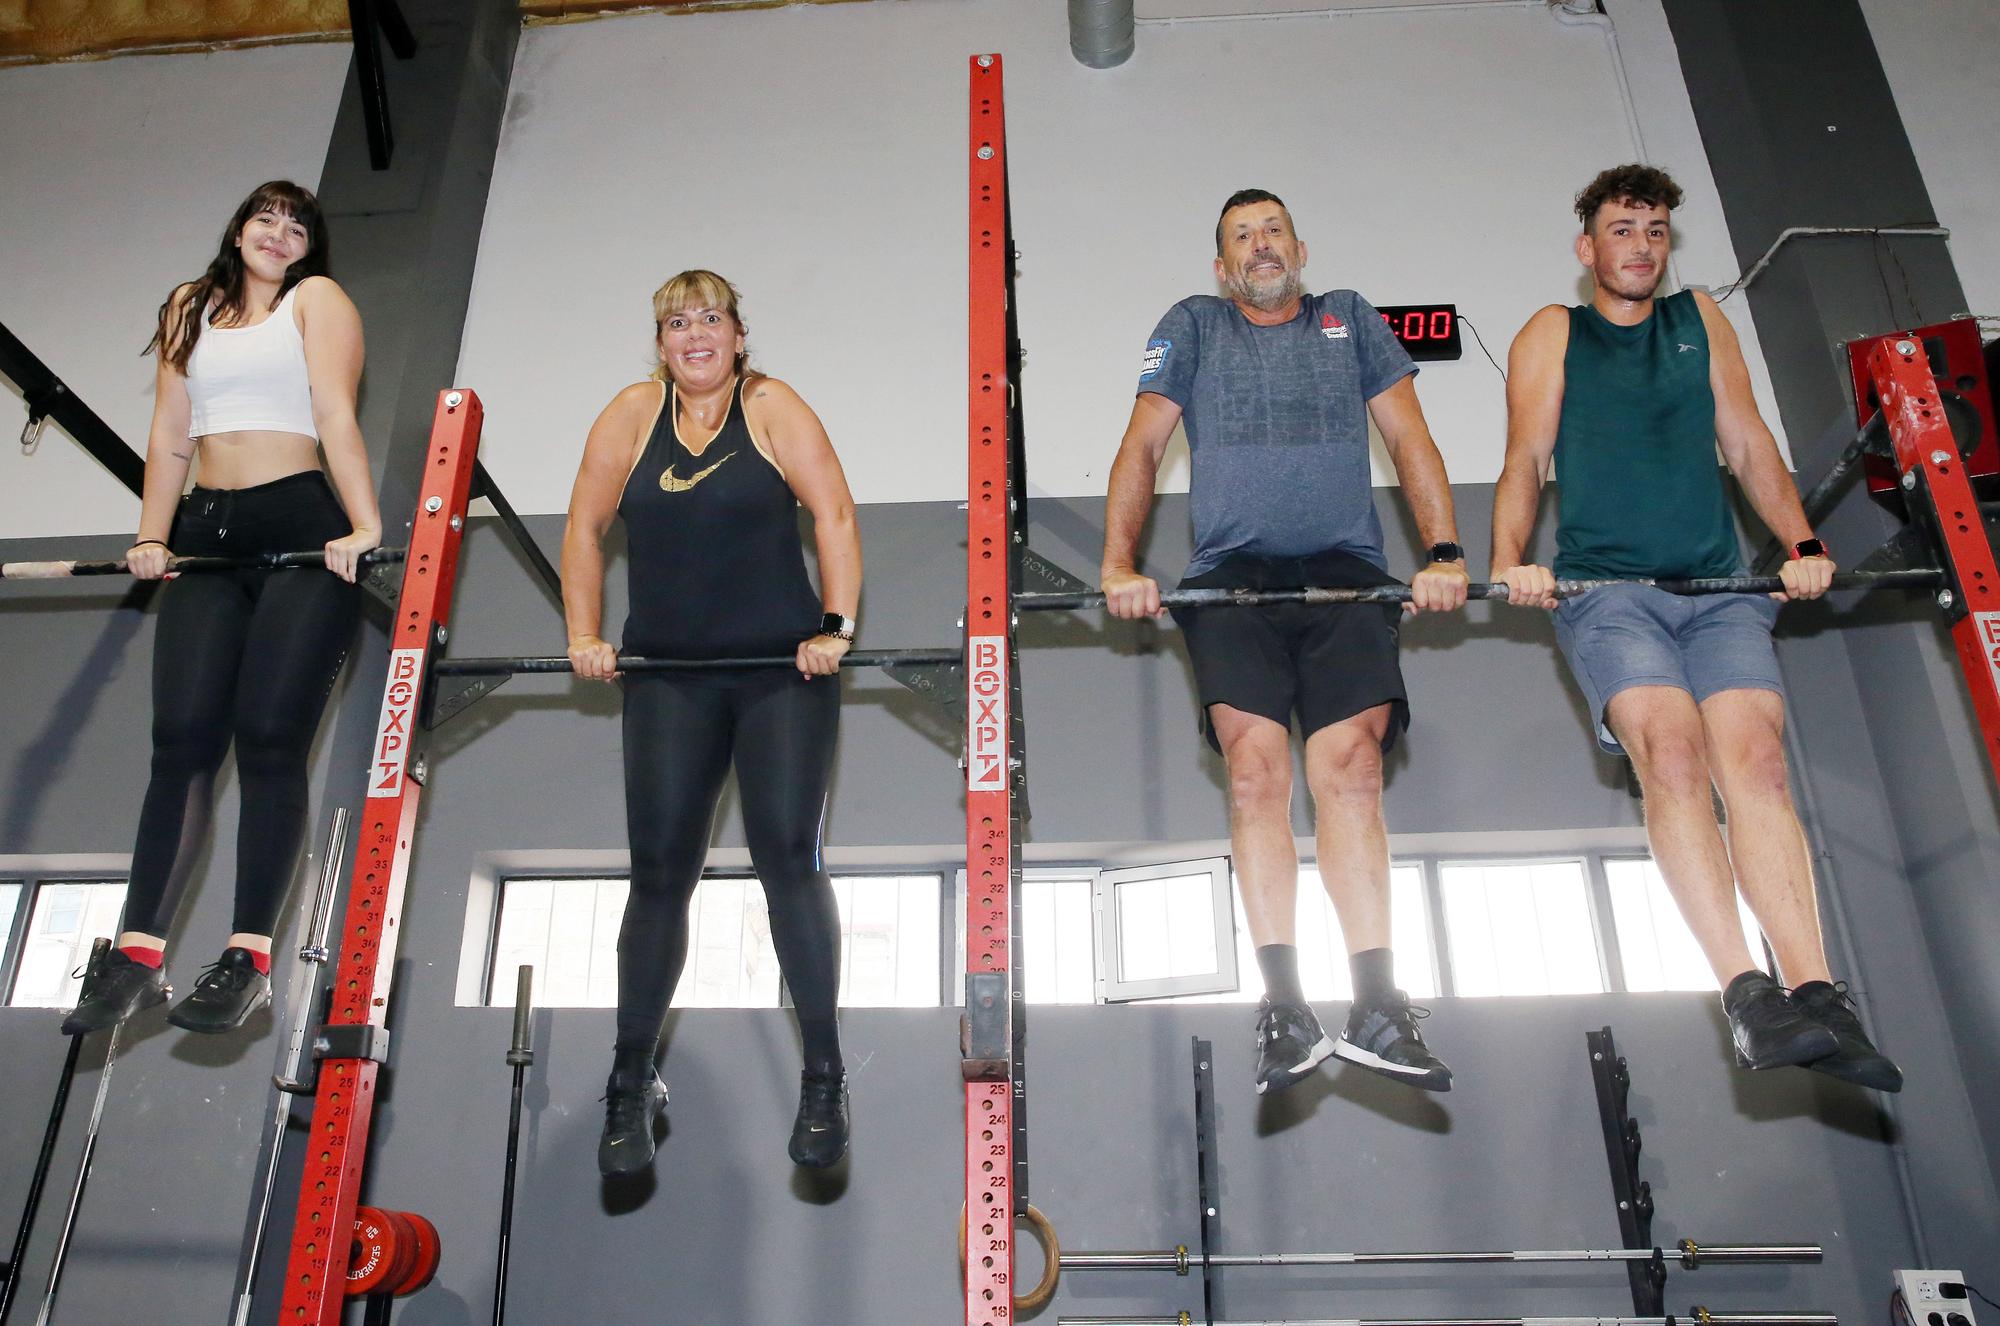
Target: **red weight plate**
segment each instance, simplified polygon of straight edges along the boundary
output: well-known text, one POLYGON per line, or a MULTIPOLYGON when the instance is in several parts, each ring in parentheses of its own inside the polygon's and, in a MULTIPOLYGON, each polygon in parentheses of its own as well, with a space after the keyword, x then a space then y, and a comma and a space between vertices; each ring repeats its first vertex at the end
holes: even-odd
POLYGON ((413 1231, 413 1264, 408 1273, 399 1280, 394 1291, 399 1296, 414 1294, 430 1283, 438 1268, 441 1257, 441 1240, 436 1227, 424 1217, 415 1213, 404 1213, 413 1231))
POLYGON ((398 1210, 385 1210, 384 1214, 395 1228, 397 1236, 394 1255, 383 1289, 393 1295, 402 1292, 399 1287, 405 1280, 414 1266, 418 1255, 417 1235, 411 1214, 398 1210))
POLYGON ((398 1248, 411 1242, 392 1222, 389 1213, 376 1208, 357 1206, 353 1227, 353 1243, 349 1260, 345 1293, 349 1297, 361 1297, 384 1291, 392 1283, 391 1274, 400 1253, 398 1248))

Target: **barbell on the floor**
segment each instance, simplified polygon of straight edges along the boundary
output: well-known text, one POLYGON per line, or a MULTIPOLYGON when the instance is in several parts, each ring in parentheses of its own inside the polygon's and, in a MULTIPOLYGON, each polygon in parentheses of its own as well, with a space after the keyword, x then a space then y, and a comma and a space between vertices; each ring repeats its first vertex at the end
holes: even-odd
MULTIPOLYGON (((1671 1254, 1660 1248, 1398 1252, 1194 1253, 1184 1245, 1168 1251, 1062 1252, 1059 1262, 1064 1270, 1171 1270, 1183 1277, 1199 1267, 1383 1265, 1396 1264, 1436 1264, 1646 1262, 1671 1254)), ((1685 1269, 1724 1264, 1820 1263, 1824 1250, 1817 1244, 1704 1244, 1685 1238, 1671 1252, 1685 1269)))
MULTIPOLYGON (((1836 1314, 1792 1312, 1730 1313, 1694 1306, 1686 1316, 1564 1316, 1451 1318, 1436 1316, 1409 1318, 1363 1318, 1265 1319, 1216 1322, 1212 1326, 1839 1326, 1836 1314)), ((1185 1311, 1172 1316, 1060 1316, 1056 1326, 1193 1326, 1195 1319, 1185 1311)))

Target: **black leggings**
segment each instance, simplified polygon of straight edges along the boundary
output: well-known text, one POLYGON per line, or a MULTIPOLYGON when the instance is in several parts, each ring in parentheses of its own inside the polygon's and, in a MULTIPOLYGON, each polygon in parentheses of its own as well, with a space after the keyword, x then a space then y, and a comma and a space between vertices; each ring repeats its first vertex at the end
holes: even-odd
POLYGON ((820 831, 839 719, 839 679, 782 674, 719 682, 640 673, 624 678, 623 732, 631 885, 619 937, 618 1049, 652 1051, 687 957, 689 904, 704 864, 714 809, 731 763, 735 768, 750 856, 767 898, 774 947, 804 1036, 807 1068, 822 1072, 839 1070, 836 1018, 840 935, 836 902, 820 856, 820 831))
MULTIPOLYGON (((153 665, 153 744, 151 779, 141 811, 122 928, 165 937, 208 826, 214 774, 234 741, 241 801, 233 931, 270 936, 295 870, 308 810, 307 757, 327 698, 350 645, 358 612, 358 589, 321 568, 189 573, 174 577, 160 593, 153 665)), ((175 555, 237 555, 317 548, 351 530, 322 472, 308 471, 244 490, 195 489, 182 500, 170 542, 175 555)))

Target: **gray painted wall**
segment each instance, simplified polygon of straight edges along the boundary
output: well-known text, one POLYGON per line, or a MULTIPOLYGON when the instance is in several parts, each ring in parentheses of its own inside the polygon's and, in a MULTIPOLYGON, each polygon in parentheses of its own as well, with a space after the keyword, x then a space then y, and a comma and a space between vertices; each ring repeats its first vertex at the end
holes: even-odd
MULTIPOLYGON (((1949 1082, 1898 1101, 1931 1256, 1943 1264, 1991 1253, 2000 1157, 2000 1114, 1986 1106, 2000 1082, 2000 920, 1990 902, 2000 871, 2000 812, 1950 642, 1935 613, 1908 603, 1800 614, 1813 628, 1781 647, 1805 792, 1815 806, 1823 882, 1846 916, 1855 976, 1888 1040, 1963 1071, 1963 1093, 1949 1082)), ((1930 219, 1932 205, 1857 3, 1738 5, 1691 0, 1668 6, 1698 116, 1741 260, 1752 263, 1784 226, 1809 224, 1883 226, 1930 219)), ((1853 432, 1842 343, 1852 338, 1948 317, 1966 306, 1948 251, 1940 240, 1825 239, 1790 245, 1749 293, 1802 479, 1816 480, 1853 432)), ((1821 525, 1836 550, 1852 563, 1897 527, 1856 491, 1821 525)))
MULTIPOLYGON (((1833 928, 1913 1086, 1890 1115, 1862 1095, 1803 1074, 1750 1077, 1729 1069, 1712 1001, 1694 995, 1439 1003, 1432 1038, 1460 1071, 1461 1090, 1434 1101, 1346 1072, 1261 1107, 1247 1090, 1250 1019, 1242 1007, 1039 1010, 1032 1020, 1034 1196, 1072 1247, 1167 1246, 1193 1238, 1187 1038, 1211 1036, 1219 1057, 1224 1245, 1233 1249, 1584 1245, 1616 1242, 1580 1032, 1610 1021, 1633 1060, 1663 1238, 1820 1240, 1826 1267, 1675 1276, 1672 1307, 1831 1309, 1854 1321, 1878 1318, 1888 1269, 1918 1255, 1897 1172, 1908 1163, 1933 1259, 1999 1280, 1988 1157, 1971 1100, 1987 1083, 1969 1036, 1944 1010, 1993 998, 2000 975, 1970 949, 1933 971, 1926 945, 1982 944, 1980 818, 1907 792, 1951 729, 1934 627, 1907 611, 1835 609, 1856 632, 1799 612, 1784 637, 1833 928), (1935 712, 1884 706, 1870 669, 1914 657, 1935 712)), ((677 1095, 656 1191, 607 1194, 590 1167, 609 1012, 540 1012, 516 1250, 515 1319, 690 1322, 947 1321, 957 1316, 950 1246, 960 1147, 952 1010, 856 1010, 846 1019, 857 1112, 856 1156, 843 1179, 814 1187, 783 1161, 796 1039, 783 1013, 691 1012, 675 1016, 666 1071, 677 1095)), ((613 694, 522 678, 439 734, 412 877, 394 1012, 398 1038, 378 1117, 370 1199, 425 1210, 446 1233, 440 1284, 397 1310, 412 1325, 485 1320, 505 1127, 507 1014, 454 1002, 469 875, 480 856, 513 848, 606 850, 623 842, 613 694)), ((152 1018, 140 1020, 117 1076, 59 1321, 221 1319, 226 1309, 275 1038, 190 1043, 152 1018)), ((1404 635, 1418 723, 1392 767, 1387 811, 1394 832, 1631 826, 1637 814, 1614 767, 1593 754, 1543 620, 1476 607, 1461 621, 1411 623, 1404 635)), ((1031 618, 1024 628, 1034 849, 1206 841, 1224 833, 1217 765, 1196 744, 1185 665, 1166 630, 1031 618)), ((0 601, 13 720, 1 732, 0 852, 123 851, 141 788, 149 624, 108 587, 10 586, 0 601)), ((370 435, 391 439, 388 466, 420 444, 440 369, 422 367, 427 312, 454 287, 395 283, 413 243, 452 249, 477 222, 478 156, 469 146, 433 174, 413 150, 406 197, 340 222, 375 346, 370 435)), ((838 847, 949 851, 959 820, 954 738, 892 682, 852 676, 828 839, 838 847)), ((1442 1274, 1406 1270, 1361 1277, 1227 1278, 1226 1308, 1238 1315, 1613 1312, 1626 1300, 1615 1273, 1442 1274)), ((956 633, 960 514, 940 504, 866 508, 868 644, 946 644, 956 633)), ((561 640, 555 613, 487 525, 468 537, 453 653, 554 652, 561 640)), ((0 1112, 0 1212, 15 1211, 61 1046, 51 1013, 0 1009, 7 1108, 0 1112)), ((1719 6, 1673 13, 1700 113, 1715 115, 1741 88, 1695 77, 1776 36, 1735 33, 1719 6)), ((1072 1276, 1057 1308, 1111 1314, 1195 1306, 1193 1282, 1072 1276)), ((1034 503, 1036 550, 1080 572, 1095 566, 1098 513, 1090 501, 1034 503)), ((1784 382, 1791 437, 1837 436, 1821 346, 1805 346, 1784 382)), ((185 982, 225 921, 227 860, 211 860, 181 928, 175 973, 185 982)), ((320 788, 352 777, 335 752, 372 724, 376 684, 362 677, 322 740, 320 788)), ((463 56, 438 87, 476 140, 489 69, 463 56)), ((1162 501, 1148 563, 1170 575, 1185 554, 1184 506, 1162 501)), ((1489 489, 1458 488, 1464 542, 1483 547, 1489 489)), ((1379 493, 1399 569, 1408 571, 1412 534, 1389 493, 1379 493)), ((93 1081, 84 1077, 57 1176, 68 1174, 93 1081)), ((1823 59, 1859 59, 1837 24, 1823 59)), ((334 155, 357 151, 350 103, 334 155)), ((51 555, 52 544, 13 542, 0 554, 51 555)), ((1953 766, 1957 787, 1983 791, 1983 774, 1953 766)), ((1830 527, 1839 547, 1866 546, 1866 534, 1830 527)), ((1853 276, 1829 252, 1826 289, 1853 276)), ((215 840, 234 833, 226 786, 215 840)), ((741 844, 732 813, 717 846, 741 844)))

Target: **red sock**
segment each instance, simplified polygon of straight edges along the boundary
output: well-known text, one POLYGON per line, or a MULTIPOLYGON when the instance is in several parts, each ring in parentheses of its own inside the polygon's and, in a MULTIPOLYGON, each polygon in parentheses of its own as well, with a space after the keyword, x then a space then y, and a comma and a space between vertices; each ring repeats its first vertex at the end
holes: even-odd
POLYGON ((119 949, 128 959, 140 965, 156 969, 163 967, 164 950, 160 948, 135 945, 127 945, 119 949))
POLYGON ((271 958, 269 953, 252 950, 246 950, 252 955, 253 963, 260 974, 268 977, 271 969, 271 958))

